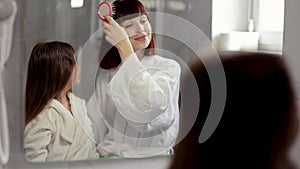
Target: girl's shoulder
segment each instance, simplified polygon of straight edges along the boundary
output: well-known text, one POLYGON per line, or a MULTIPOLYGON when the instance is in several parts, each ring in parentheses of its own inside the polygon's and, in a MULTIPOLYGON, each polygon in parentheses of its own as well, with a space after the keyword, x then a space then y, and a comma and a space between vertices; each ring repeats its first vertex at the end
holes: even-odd
POLYGON ((42 119, 42 118, 46 118, 53 119, 57 117, 57 115, 59 115, 57 108, 54 106, 53 101, 55 100, 51 100, 44 108, 38 116, 38 117, 42 119))
POLYGON ((48 103, 40 113, 32 120, 26 125, 27 130, 37 125, 41 125, 40 124, 53 126, 55 123, 59 118, 60 114, 55 107, 52 106, 51 103, 48 103))

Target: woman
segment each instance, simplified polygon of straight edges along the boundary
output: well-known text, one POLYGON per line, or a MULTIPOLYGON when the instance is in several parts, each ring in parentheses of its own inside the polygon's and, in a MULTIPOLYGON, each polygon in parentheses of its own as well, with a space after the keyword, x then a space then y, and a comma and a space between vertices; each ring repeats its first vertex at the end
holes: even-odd
POLYGON ((101 61, 96 83, 96 91, 88 103, 89 114, 93 122, 96 141, 98 144, 98 150, 102 156, 117 156, 138 158, 163 154, 170 154, 178 133, 179 115, 178 101, 179 93, 179 84, 181 68, 177 62, 173 60, 160 57, 156 55, 155 43, 147 11, 143 4, 137 0, 118 0, 113 3, 116 10, 116 15, 112 18, 108 16, 105 18, 109 21, 103 23, 106 42, 102 43, 99 60, 101 61), (92 109, 98 106, 97 112, 92 109))

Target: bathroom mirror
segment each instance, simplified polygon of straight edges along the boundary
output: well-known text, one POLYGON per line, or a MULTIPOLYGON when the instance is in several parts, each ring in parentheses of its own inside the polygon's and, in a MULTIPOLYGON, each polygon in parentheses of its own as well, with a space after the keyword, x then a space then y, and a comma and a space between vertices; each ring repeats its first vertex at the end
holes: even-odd
MULTIPOLYGON (((99 1, 84 1, 83 6, 76 5, 70 6, 70 0, 47 0, 43 1, 37 0, 28 0, 26 3, 26 15, 25 26, 26 48, 27 64, 32 49, 36 43, 40 42, 57 40, 66 42, 72 45, 75 49, 77 62, 82 65, 81 78, 81 84, 79 87, 75 85, 72 89, 74 93, 79 95, 87 104, 95 89, 94 85, 98 66, 97 56, 99 51, 100 42, 103 37, 101 26, 102 22, 98 20, 96 11, 99 1), (86 60, 88 55, 90 59, 86 60), (85 57, 83 60, 82 53, 85 57), (87 63, 91 65, 86 66, 87 63)), ((173 1, 145 0, 143 1, 149 12, 157 12, 166 10, 178 12, 189 12, 190 7, 189 2, 173 1)), ((66 149, 61 147, 61 152, 52 155, 52 162, 57 162, 66 161, 59 158, 60 155, 64 155, 64 152, 72 152, 75 157, 76 155, 76 149, 66 149)), ((27 147, 31 148, 38 147, 39 142, 24 145, 25 151, 27 155, 26 159, 31 158, 35 160, 28 160, 31 162, 41 162, 39 158, 35 158, 33 154, 28 154, 27 147)), ((28 140, 36 140, 35 136, 31 136, 29 133, 29 129, 34 128, 36 124, 34 120, 25 132, 24 142, 28 143, 28 140)), ((72 131, 68 134, 60 134, 61 144, 70 144, 73 140, 70 139, 72 131)), ((153 21, 153 30, 161 29, 157 23, 164 21, 157 19, 156 15, 150 16, 153 21)), ((166 43, 163 36, 157 35, 158 46, 162 46, 166 43)), ((83 116, 78 124, 90 125, 83 116)), ((89 160, 91 159, 96 160, 89 157, 84 159, 78 158, 67 160, 68 161, 89 160)), ((57 109, 64 109, 61 105, 59 106, 55 103, 50 103, 57 109)), ((170 155, 173 152, 168 150, 168 153, 156 154, 160 156, 170 155)), ((44 153, 48 148, 42 150, 36 149, 37 153, 44 153)), ((40 140, 40 143, 52 141, 51 139, 40 140)), ((160 52, 170 56, 174 54, 164 51, 160 52)), ((112 158, 122 158, 122 156, 112 156, 112 158)), ((148 144, 142 139, 141 144, 148 144)), ((43 139, 47 137, 47 131, 42 131, 46 133, 43 139)), ((131 156, 130 152, 125 154, 131 157, 131 156)), ((68 98, 72 100, 73 95, 68 98)), ((180 83, 178 78, 177 84, 180 83)), ((206 44, 210 44, 208 40, 206 44)), ((68 130, 67 128, 60 130, 68 130)), ((42 132, 38 130, 34 132, 42 132)), ((115 147, 120 149, 123 147, 115 147)), ((151 149, 147 151, 155 151, 151 149)), ((107 160, 107 157, 102 158, 107 160)), ((26 127, 29 126, 27 122, 26 127)), ((66 123, 66 128, 68 124, 66 123)))
MULTIPOLYGON (((262 10, 265 4, 258 0, 248 0, 243 2, 236 0, 215 0, 211 1, 207 0, 200 1, 184 0, 141 0, 150 12, 163 12, 178 16, 187 20, 194 24, 197 28, 201 29, 208 39, 213 41, 217 48, 232 50, 268 50, 263 46, 262 35, 263 31, 258 32, 259 19, 263 20, 262 10), (218 42, 228 42, 231 44, 225 43, 221 44, 218 42), (241 41, 241 37, 248 40, 241 41), (250 42, 246 44, 241 44, 241 42, 250 42), (224 7, 229 8, 229 10, 224 10, 224 7), (235 14, 240 12, 240 16, 235 14), (220 22, 225 20, 226 23, 220 22), (211 23, 211 17, 213 18, 211 23), (248 21, 253 20, 253 22, 248 21)), ((24 35, 26 38, 25 54, 29 57, 32 48, 37 42, 44 41, 59 40, 67 42, 74 46, 77 56, 82 52, 86 52, 84 46, 91 36, 101 27, 101 22, 96 16, 97 5, 102 1, 96 0, 90 0, 80 1, 80 5, 74 5, 75 1, 67 0, 28 0, 24 2, 26 17, 24 29, 25 29, 24 35)), ((87 62, 92 65, 83 67, 82 74, 81 85, 73 88, 74 92, 78 92, 87 103, 93 92, 94 88, 94 81, 89 80, 94 78, 97 71, 97 64, 98 60, 95 58, 87 61, 78 56, 78 63, 87 62)), ((155 35, 158 47, 171 51, 176 55, 182 56, 185 63, 191 62, 196 55, 180 42, 169 37, 159 35, 155 35)), ((93 39, 93 45, 89 45, 88 53, 85 55, 97 55, 100 43, 100 39, 104 37, 100 34, 93 39)), ((155 23, 153 29, 157 31, 161 29, 160 24, 167 22, 153 16, 152 22, 155 23)), ((282 40, 277 44, 271 43, 271 52, 281 52, 282 40)), ((281 0, 276 0, 278 4, 273 11, 282 6, 281 0)), ((278 26, 275 31, 275 35, 282 30, 282 27, 278 26)), ((277 19, 281 21, 284 15, 278 15, 277 19)), ((282 34, 279 33, 278 39, 282 39, 282 34)), ((266 38, 274 35, 266 34, 266 38)), ((267 4, 271 1, 264 0, 267 4)), ((193 36, 189 37, 193 42, 193 36)))

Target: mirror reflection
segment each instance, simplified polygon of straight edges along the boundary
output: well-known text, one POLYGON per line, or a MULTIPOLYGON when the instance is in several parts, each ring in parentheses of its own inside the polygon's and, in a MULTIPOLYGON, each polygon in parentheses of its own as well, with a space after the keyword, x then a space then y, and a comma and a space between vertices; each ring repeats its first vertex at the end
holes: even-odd
MULTIPOLYGON (((86 3, 82 6, 82 1, 77 3, 64 1, 48 1, 49 6, 45 6, 39 11, 47 14, 38 16, 29 12, 28 29, 27 34, 31 34, 34 30, 39 31, 28 40, 33 47, 29 55, 26 89, 26 119, 24 135, 24 146, 25 158, 30 162, 53 161, 68 161, 105 158, 121 158, 125 157, 134 158, 149 157, 159 155, 169 155, 173 153, 173 147, 177 138, 179 127, 179 90, 181 67, 175 60, 164 58, 158 55, 152 27, 146 7, 143 3, 137 0, 115 0, 112 5, 116 11, 116 16, 107 16, 107 22, 99 22, 93 13, 84 8, 85 4, 91 10, 97 1, 86 3), (91 93, 81 96, 72 92, 72 85, 76 86, 80 78, 80 67, 77 63, 77 57, 87 38, 100 25, 104 32, 95 41, 96 52, 90 54, 99 55, 99 69, 95 81, 96 85, 91 89, 91 93), (80 29, 76 29, 79 25, 83 25, 80 29), (57 9, 55 13, 50 9, 57 9), (44 24, 39 24, 42 19, 44 24), (47 89, 40 92, 39 89, 47 89), (79 22, 84 19, 85 23, 79 22), (82 18, 93 18, 88 20, 82 18)), ((31 8, 36 5, 42 5, 33 0, 26 4, 31 8)), ((94 80, 87 83, 93 84, 94 80)))
MULTIPOLYGON (((26 126, 24 136, 25 157, 30 161, 62 161, 87 160, 103 158, 137 158, 161 155, 172 155, 175 144, 180 134, 179 126, 189 130, 192 124, 180 123, 187 119, 181 118, 180 109, 180 94, 181 76, 189 70, 182 65, 189 65, 200 54, 191 49, 190 45, 172 37, 151 32, 171 31, 170 25, 166 25, 167 21, 157 17, 149 17, 147 12, 163 12, 183 18, 191 22, 207 36, 207 40, 211 40, 217 50, 240 50, 282 53, 284 8, 284 0, 249 0, 245 1, 235 0, 216 0, 203 2, 188 0, 143 0, 141 5, 133 4, 122 7, 115 6, 118 15, 106 19, 113 24, 103 22, 97 18, 97 5, 103 1, 95 0, 26 0, 25 36, 26 38, 25 51, 28 63, 27 84, 33 89, 28 89, 26 100, 26 110, 34 115, 26 115, 26 126), (48 79, 42 81, 46 86, 33 86, 43 78, 30 79, 38 74, 34 67, 36 63, 31 63, 29 56, 33 56, 43 51, 47 60, 53 59, 53 66, 42 66, 40 76, 53 72, 45 78, 60 79, 57 83, 48 79), (35 88, 53 88, 53 92, 43 99, 31 98, 31 102, 38 100, 44 103, 30 104, 29 96, 35 88), (51 52, 62 54, 65 64, 61 65, 61 60, 52 57, 51 52), (169 56, 175 55, 179 58, 163 56, 170 50, 169 56), (59 76, 65 71, 70 72, 64 77, 59 76), (139 15, 131 15, 137 11, 139 15), (43 45, 38 42, 48 42, 43 45), (34 51, 37 47, 41 51, 34 51), (57 116, 53 117, 54 110, 57 116), (51 111, 45 111, 51 107, 51 111), (27 109, 31 107, 36 110, 27 109), (165 49, 161 51, 155 49, 165 49), (68 66, 68 70, 63 70, 68 66)), ((182 28, 183 34, 189 38, 192 45, 199 45, 198 41, 186 28, 182 28)), ((49 61, 45 61, 42 65, 47 65, 49 61)), ((119 0, 111 1, 117 4, 119 0)), ((38 91, 37 96, 43 96, 38 91)))

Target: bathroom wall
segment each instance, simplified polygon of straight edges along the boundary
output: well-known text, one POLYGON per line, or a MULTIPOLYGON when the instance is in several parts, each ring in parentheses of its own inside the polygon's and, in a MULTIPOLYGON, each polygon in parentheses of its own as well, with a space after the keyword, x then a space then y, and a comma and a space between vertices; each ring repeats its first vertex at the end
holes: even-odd
MULTIPOLYGON (((212 33, 211 29, 212 21, 212 0, 181 0, 186 7, 181 10, 175 9, 170 5, 173 0, 165 0, 164 3, 165 7, 162 12, 181 17, 194 26, 202 32, 203 36, 206 36, 205 42, 209 42, 212 38, 211 33, 212 33)), ((193 52, 186 44, 181 43, 178 39, 173 39, 172 37, 162 36, 162 42, 160 45, 158 42, 158 47, 161 47, 162 49, 170 51, 181 59, 186 63, 191 63, 200 53, 196 54, 194 50, 193 52)), ((189 32, 184 29, 183 28, 181 33, 186 37, 190 37, 189 38, 190 43, 196 45, 200 46, 203 39, 194 39, 195 35, 193 33, 189 32)), ((171 26, 166 24, 167 23, 162 22, 163 27, 165 32, 172 30, 171 26)))
POLYGON ((248 8, 249 0, 218 0, 213 0, 212 21, 212 39, 215 45, 219 45, 217 44, 219 36, 217 36, 221 33, 224 33, 234 31, 247 31, 248 29, 248 8))
MULTIPOLYGON (((291 72, 293 76, 293 78, 297 93, 297 100, 299 108, 300 106, 300 69, 299 65, 300 61, 300 56, 299 52, 300 44, 300 35, 299 31, 300 29, 300 22, 298 18, 299 18, 300 14, 300 1, 298 0, 286 0, 285 3, 285 20, 283 50, 283 58, 288 64, 291 72)), ((300 130, 298 136, 298 137, 292 150, 292 157, 299 167, 300 168, 300 130)), ((299 118, 300 116, 300 109, 298 108, 299 118)))
POLYGON ((300 46, 300 32, 299 34, 300 26, 300 22, 295 18, 299 18, 300 14, 300 10, 299 9, 300 5, 300 1, 296 0, 286 0, 286 4, 285 6, 286 10, 285 15, 285 25, 284 30, 285 28, 284 39, 284 46, 283 51, 284 57, 288 62, 293 73, 295 80, 296 81, 299 93, 300 95, 300 75, 299 77, 300 71, 300 67, 298 66, 300 62, 299 48, 300 46))
POLYGON ((70 4, 70 0, 26 0, 26 13, 24 18, 25 22, 24 38, 26 38, 26 51, 27 57, 31 50, 34 44, 40 41, 51 40, 60 40, 65 41, 72 44, 76 49, 81 45, 88 39, 90 34, 91 20, 91 0, 88 1, 86 0, 83 8, 71 8, 70 4))

